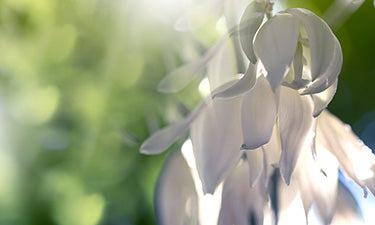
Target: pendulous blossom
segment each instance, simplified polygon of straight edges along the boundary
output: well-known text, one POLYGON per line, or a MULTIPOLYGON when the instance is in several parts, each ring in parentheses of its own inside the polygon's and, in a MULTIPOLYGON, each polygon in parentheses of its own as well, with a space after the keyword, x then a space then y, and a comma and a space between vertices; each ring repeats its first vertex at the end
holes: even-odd
POLYGON ((335 94, 343 59, 340 43, 326 23, 309 10, 300 8, 289 8, 272 16, 272 2, 256 0, 250 3, 239 20, 237 29, 229 29, 227 34, 200 59, 183 66, 167 75, 157 87, 163 92, 176 92, 193 80, 199 72, 207 68, 207 78, 211 92, 198 107, 185 118, 156 132, 141 145, 140 152, 144 154, 157 154, 162 152, 189 130, 191 139, 190 154, 184 153, 188 166, 179 153, 174 153, 168 161, 158 183, 157 200, 157 212, 160 224, 249 224, 277 223, 287 224, 288 207, 299 200, 305 223, 310 208, 314 205, 323 223, 328 224, 344 220, 345 212, 354 214, 357 206, 351 195, 338 180, 339 170, 363 188, 365 195, 368 190, 375 194, 375 156, 346 125, 325 109, 335 94), (204 204, 207 194, 218 195, 216 221, 205 222, 205 214, 215 217, 215 212, 207 213, 204 204), (239 62, 248 66, 243 74, 238 67, 239 62))

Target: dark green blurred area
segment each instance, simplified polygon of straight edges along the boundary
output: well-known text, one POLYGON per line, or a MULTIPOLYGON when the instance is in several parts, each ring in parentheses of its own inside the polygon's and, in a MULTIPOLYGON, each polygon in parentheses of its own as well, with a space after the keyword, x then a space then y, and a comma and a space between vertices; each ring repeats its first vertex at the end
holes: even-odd
MULTIPOLYGON (((160 22, 143 10, 148 7, 145 1, 117 0, 99 1, 91 0, 2 0, 0 7, 0 224, 56 224, 83 225, 106 224, 155 224, 153 201, 154 188, 166 154, 155 156, 146 156, 139 154, 138 149, 141 143, 148 135, 176 118, 181 107, 177 107, 180 100, 190 107, 197 103, 197 94, 189 90, 195 88, 199 82, 195 82, 176 96, 156 93, 157 84, 169 68, 166 58, 175 57, 179 62, 178 52, 184 47, 178 42, 184 34, 175 33, 171 24, 160 22)), ((337 93, 329 109, 346 122, 352 124, 358 135, 370 129, 366 143, 374 142, 375 129, 367 126, 375 120, 375 11, 371 0, 367 2, 335 32, 342 45, 344 56, 344 63, 337 93)), ((321 15, 329 5, 329 1, 287 1, 291 6, 306 7, 321 15)))

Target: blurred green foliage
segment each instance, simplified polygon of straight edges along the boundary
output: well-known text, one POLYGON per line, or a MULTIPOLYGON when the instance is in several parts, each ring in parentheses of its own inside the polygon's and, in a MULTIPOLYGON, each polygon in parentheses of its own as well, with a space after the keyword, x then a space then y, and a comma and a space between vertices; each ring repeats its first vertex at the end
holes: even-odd
POLYGON ((149 39, 155 32, 146 30, 153 24, 138 23, 133 11, 135 2, 126 1, 64 0, 57 1, 45 0, 9 0, 0 2, 0 103, 1 107, 0 192, 0 224, 77 224, 87 225, 100 223, 105 224, 154 224, 152 204, 154 187, 163 156, 151 158, 138 154, 139 144, 148 134, 145 116, 154 116, 157 122, 158 109, 162 109, 162 102, 155 90, 155 85, 165 71, 160 60, 162 39, 149 39), (151 71, 154 76, 147 76, 151 71))
MULTIPOLYGON (((192 90, 197 87, 198 81, 194 82, 176 96, 160 94, 156 92, 157 83, 171 67, 181 64, 183 60, 179 54, 184 48, 181 44, 184 34, 177 34, 170 23, 164 23, 147 14, 152 11, 144 1, 120 0, 97 1, 91 0, 2 0, 0 6, 0 224, 41 224, 83 225, 106 224, 154 224, 153 196, 155 184, 166 154, 151 157, 139 154, 138 149, 141 143, 149 134, 178 117, 185 108, 178 102, 184 102, 188 109, 198 102, 198 94, 192 90)), ((374 54, 375 50, 375 12, 371 1, 367 1, 336 33, 342 44, 344 55, 344 65, 340 79, 338 91, 330 107, 335 114, 352 125, 363 116, 375 110, 373 85, 375 80, 374 54)), ((309 8, 321 14, 328 6, 327 1, 287 1, 290 5, 309 8)), ((357 124, 356 131, 361 132, 369 122, 375 119, 374 113, 357 124)), ((208 44, 213 37, 199 40, 208 44)))

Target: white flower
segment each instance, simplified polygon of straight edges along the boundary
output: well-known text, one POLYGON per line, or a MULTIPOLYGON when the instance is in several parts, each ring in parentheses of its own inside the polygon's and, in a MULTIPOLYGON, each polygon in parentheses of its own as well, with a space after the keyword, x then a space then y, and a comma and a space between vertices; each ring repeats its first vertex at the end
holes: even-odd
MULTIPOLYGON (((166 92, 178 91, 195 77, 195 73, 202 71, 207 65, 207 76, 212 92, 198 107, 183 120, 170 125, 155 133, 142 144, 140 151, 145 154, 157 154, 165 150, 185 132, 190 129, 193 160, 189 162, 194 179, 189 177, 188 169, 184 168, 179 190, 184 190, 184 181, 194 180, 195 185, 190 185, 187 191, 182 193, 181 199, 170 189, 172 178, 179 181, 181 163, 169 164, 175 169, 165 169, 167 175, 159 180, 160 196, 166 202, 163 207, 167 207, 173 201, 180 201, 183 212, 187 210, 189 220, 202 222, 201 213, 192 204, 200 205, 200 200, 205 193, 215 194, 224 180, 221 209, 218 219, 218 224, 243 224, 243 221, 256 221, 261 224, 264 219, 282 221, 288 218, 288 206, 298 200, 302 207, 301 212, 306 215, 314 203, 317 208, 318 213, 325 224, 329 224, 340 213, 336 204, 337 195, 348 195, 338 182, 338 168, 365 190, 375 193, 375 158, 370 149, 362 143, 349 127, 325 110, 336 91, 338 77, 342 64, 342 54, 339 42, 327 24, 312 12, 305 9, 293 8, 280 12, 261 25, 263 18, 270 15, 270 3, 266 1, 253 1, 248 6, 241 19, 238 32, 231 31, 200 59, 182 67, 166 76, 159 85, 160 90, 166 92), (234 37, 239 37, 243 53, 247 58, 248 68, 241 78, 237 79, 238 51, 233 45, 234 37), (276 194, 265 191, 272 186, 279 188, 276 194), (244 211, 237 211, 232 207, 244 209, 244 211), (273 177, 279 172, 279 177, 273 177)), ((180 224, 186 219, 186 214, 179 212, 168 223, 170 217, 162 209, 163 224, 180 224)), ((348 201, 343 203, 353 206, 352 202, 348 201)))
POLYGON ((225 179, 222 186, 215 191, 214 196, 201 194, 200 181, 196 174, 197 172, 195 164, 191 165, 194 160, 189 154, 192 149, 191 143, 186 142, 183 147, 183 155, 178 151, 173 151, 166 163, 159 179, 156 194, 156 211, 159 224, 201 224, 205 217, 214 218, 210 224, 272 224, 276 221, 280 224, 306 224, 307 214, 313 203, 317 208, 317 213, 321 218, 324 224, 363 224, 362 218, 358 214, 359 207, 352 195, 347 189, 337 178, 337 161, 333 155, 323 148, 319 150, 319 157, 315 160, 311 158, 311 151, 304 151, 304 156, 299 159, 296 176, 293 176, 291 184, 287 186, 276 174, 267 182, 265 178, 265 171, 262 172, 260 182, 250 189, 248 182, 248 158, 242 159, 225 179), (206 207, 220 209, 208 213, 206 207), (212 197, 221 196, 220 201, 212 201, 212 197), (326 162, 323 169, 320 164, 322 160, 326 162))

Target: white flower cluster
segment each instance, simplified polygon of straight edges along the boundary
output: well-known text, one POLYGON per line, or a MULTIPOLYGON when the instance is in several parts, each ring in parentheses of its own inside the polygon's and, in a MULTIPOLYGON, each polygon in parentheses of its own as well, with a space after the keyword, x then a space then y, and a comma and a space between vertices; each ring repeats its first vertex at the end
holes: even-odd
POLYGON ((159 181, 156 199, 158 219, 161 224, 206 224, 204 217, 216 218, 212 224, 259 224, 270 223, 285 224, 292 209, 291 205, 300 202, 300 208, 305 217, 314 204, 323 224, 351 224, 357 221, 355 202, 350 193, 338 180, 339 169, 364 189, 375 193, 375 158, 370 149, 361 142, 349 127, 325 109, 335 94, 343 59, 340 43, 326 23, 308 9, 290 8, 271 16, 272 4, 266 0, 254 0, 247 6, 236 29, 232 29, 209 51, 199 60, 184 66, 166 76, 160 84, 159 89, 165 92, 176 92, 194 78, 194 73, 208 65, 207 76, 212 93, 198 107, 183 120, 170 125, 155 133, 142 144, 140 151, 145 154, 157 154, 165 150, 189 129, 191 141, 186 142, 183 154, 189 165, 183 159, 180 153, 174 153, 167 162, 159 181), (204 200, 210 194, 212 199, 219 192, 219 197, 215 203, 218 216, 205 210, 204 200), (238 76, 235 66, 240 58, 235 55, 246 56, 243 62, 248 64, 246 72, 238 76), (232 45, 237 40, 242 49, 239 53, 232 45))

